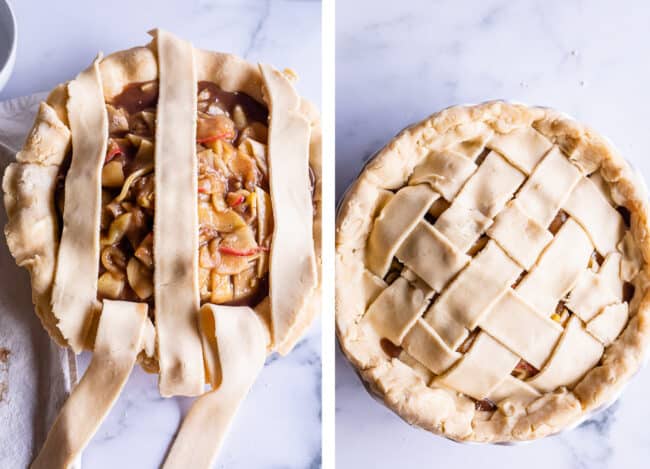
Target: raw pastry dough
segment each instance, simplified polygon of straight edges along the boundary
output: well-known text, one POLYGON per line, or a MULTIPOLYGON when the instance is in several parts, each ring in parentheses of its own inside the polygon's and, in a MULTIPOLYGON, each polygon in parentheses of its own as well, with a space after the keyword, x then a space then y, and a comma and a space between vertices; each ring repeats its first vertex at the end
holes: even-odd
POLYGON ((207 373, 213 390, 198 398, 192 406, 182 425, 174 443, 163 465, 164 469, 211 468, 237 410, 264 365, 267 343, 262 324, 254 311, 247 307, 232 307, 207 304, 201 308, 201 328, 207 373))
POLYGON ((196 77, 192 45, 158 29, 156 36, 160 71, 155 153, 155 183, 156 187, 154 233, 154 252, 166 255, 155 255, 154 288, 160 371, 160 391, 162 396, 183 395, 198 395, 203 392, 204 378, 200 340, 198 329, 199 291, 198 280, 198 237, 196 137, 196 77))
POLYGON ((101 199, 101 173, 106 153, 108 133, 108 121, 105 108, 101 77, 98 66, 102 56, 98 56, 93 64, 68 85, 68 95, 67 111, 72 134, 72 160, 66 179, 63 224, 52 297, 53 311, 58 320, 58 327, 76 354, 89 345, 88 334, 98 307, 96 298, 99 263, 101 199))
POLYGON ((92 359, 86 372, 65 403, 52 427, 42 448, 30 467, 34 469, 67 468, 78 456, 97 430, 117 399, 135 363, 137 355, 143 346, 143 331, 148 308, 146 304, 129 302, 106 300, 100 317, 92 359))
MULTIPOLYGON (((231 54, 199 50, 163 31, 156 30, 151 44, 122 51, 96 61, 73 82, 57 86, 41 106, 23 148, 5 172, 3 186, 8 221, 5 231, 9 247, 17 263, 30 271, 35 309, 48 333, 62 346, 70 345, 77 351, 96 348, 91 367, 72 397, 54 430, 39 467, 65 465, 80 451, 110 407, 136 358, 147 371, 161 372, 160 389, 162 394, 200 394, 205 390, 205 368, 216 391, 197 404, 184 428, 196 421, 212 421, 212 415, 200 415, 201 411, 226 406, 219 422, 227 425, 235 411, 233 403, 243 396, 262 365, 266 352, 288 353, 320 310, 321 162, 321 132, 318 112, 310 103, 297 95, 288 73, 280 73, 268 66, 257 66, 231 54), (255 322, 245 320, 252 339, 250 360, 228 367, 230 362, 244 358, 212 350, 204 356, 199 330, 198 252, 196 158, 197 82, 208 81, 224 91, 245 94, 262 106, 266 100, 270 108, 270 187, 276 231, 269 274, 273 305, 267 296, 257 304, 255 322), (142 305, 107 301, 102 315, 98 315, 97 287, 102 186, 100 177, 107 152, 106 143, 118 106, 118 96, 136 86, 145 94, 159 86, 156 134, 154 267, 155 327, 149 317, 144 318, 137 343, 128 342, 133 329, 111 328, 111 311, 136 311, 131 319, 140 321, 142 305), (63 240, 59 244, 58 182, 66 176, 66 194, 63 210, 63 240), (65 165, 72 144, 72 166, 66 175, 65 165), (232 379, 232 384, 222 379, 220 369, 232 379), (105 361, 114 356, 117 367, 105 361), (112 118, 107 124, 107 105, 112 118)), ((209 461, 219 448, 206 441, 201 457, 209 461)), ((219 310, 249 318, 251 310, 221 306, 219 310)), ((244 353, 240 336, 220 337, 244 353)), ((383 279, 368 277, 369 296, 373 288, 383 289, 383 279)), ((266 148, 250 139, 245 143, 255 155, 266 148)), ((224 425, 209 435, 223 435, 224 425)), ((262 161, 260 171, 266 172, 262 161)))
POLYGON ((408 422, 456 440, 495 442, 540 438, 574 425, 592 409, 607 404, 639 366, 650 344, 650 272, 650 227, 647 197, 636 176, 603 137, 551 109, 496 102, 448 108, 401 132, 368 162, 341 202, 337 220, 336 317, 340 346, 371 390, 408 422), (423 197, 406 197, 420 191, 423 197))
POLYGON ((421 184, 413 186, 404 187, 388 200, 380 216, 375 219, 373 228, 369 236, 367 250, 368 267, 371 272, 380 277, 384 277, 389 269, 391 260, 399 246, 414 228, 417 220, 425 214, 431 205, 439 196, 427 185, 421 184))
POLYGON ((281 354, 289 351, 281 345, 292 335, 292 328, 298 324, 297 319, 301 310, 317 285, 316 261, 312 233, 313 209, 309 184, 309 149, 310 129, 309 122, 299 108, 299 99, 287 78, 281 73, 267 65, 260 65, 270 113, 269 140, 269 173, 274 222, 270 262, 270 294, 273 342, 281 354))

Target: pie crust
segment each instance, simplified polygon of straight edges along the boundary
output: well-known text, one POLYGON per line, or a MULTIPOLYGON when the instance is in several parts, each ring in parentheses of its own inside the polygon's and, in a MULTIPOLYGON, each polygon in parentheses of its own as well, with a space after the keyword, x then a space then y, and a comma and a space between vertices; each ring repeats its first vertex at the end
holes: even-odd
POLYGON ((217 354, 206 360, 206 367, 213 389, 196 400, 192 406, 180 429, 177 437, 166 459, 164 468, 211 467, 226 435, 228 429, 240 404, 263 367, 266 354, 265 346, 266 340, 265 333, 254 311, 247 307, 226 307, 206 304, 201 311, 201 330, 204 340, 213 342, 213 346, 205 349, 217 354))
POLYGON ((156 198, 155 203, 153 253, 170 253, 155 256, 154 273, 155 320, 158 333, 158 353, 160 368, 160 390, 163 397, 177 394, 194 395, 201 394, 205 380, 202 362, 202 352, 196 326, 196 315, 200 302, 198 275, 198 195, 196 137, 197 90, 196 73, 191 43, 173 38, 163 31, 156 35, 160 78, 155 133, 155 154, 154 158, 156 198))
POLYGON ((137 355, 142 348, 143 334, 147 311, 146 305, 129 302, 113 301, 107 300, 104 306, 98 328, 93 357, 86 372, 63 406, 49 433, 42 449, 30 467, 34 468, 69 467, 74 463, 75 458, 90 440, 120 394, 136 361, 137 355))
POLYGON ((554 110, 495 101, 479 105, 450 107, 401 132, 368 163, 342 200, 337 217, 336 250, 336 325, 340 346, 372 393, 409 423, 458 441, 502 442, 536 439, 575 425, 594 410, 611 402, 641 365, 650 340, 650 247, 647 196, 642 182, 605 138, 554 110))
MULTIPOLYGON (((136 360, 148 371, 160 373, 160 395, 204 396, 197 400, 170 456, 168 467, 186 467, 190 460, 212 461, 239 403, 245 396, 269 353, 288 354, 320 309, 321 132, 318 111, 294 89, 295 74, 291 71, 280 72, 267 65, 253 65, 231 54, 203 51, 165 31, 154 30, 152 43, 98 58, 73 81, 57 86, 40 106, 36 119, 23 147, 3 177, 4 202, 8 215, 5 237, 17 263, 30 272, 35 310, 45 328, 58 345, 95 352, 89 369, 63 409, 35 465, 56 457, 64 465, 76 458, 112 406, 136 360), (261 207, 270 244, 257 247, 257 257, 227 244, 219 253, 258 263, 257 275, 268 275, 269 288, 257 281, 257 291, 267 296, 240 295, 238 305, 204 298, 200 290, 199 203, 197 148, 204 148, 198 121, 201 83, 205 83, 227 96, 239 96, 268 111, 268 137, 260 144, 254 129, 241 128, 243 151, 231 147, 231 152, 248 151, 268 175, 268 195, 259 187, 251 187, 245 210, 257 210, 256 197, 266 197, 261 207), (135 85, 143 90, 153 82, 157 88, 154 143, 147 172, 154 171, 156 193, 148 258, 150 266, 135 252, 135 267, 152 269, 151 283, 131 284, 130 298, 104 296, 101 290, 103 256, 99 253, 113 242, 104 240, 106 168, 117 154, 111 148, 111 127, 117 124, 107 106, 135 85), (188 446, 187 442, 204 433, 217 439, 188 446), (62 208, 56 206, 62 178, 65 186, 62 208), (206 318, 211 317, 210 331, 198 324, 206 318), (131 311, 128 324, 121 320, 131 311), (205 395, 205 384, 213 389, 205 395)), ((218 133, 208 140, 218 146, 228 138, 218 133)), ((216 121, 221 108, 203 116, 216 121)), ((236 194, 233 206, 244 204, 236 194)), ((134 268, 134 278, 145 274, 134 268)))

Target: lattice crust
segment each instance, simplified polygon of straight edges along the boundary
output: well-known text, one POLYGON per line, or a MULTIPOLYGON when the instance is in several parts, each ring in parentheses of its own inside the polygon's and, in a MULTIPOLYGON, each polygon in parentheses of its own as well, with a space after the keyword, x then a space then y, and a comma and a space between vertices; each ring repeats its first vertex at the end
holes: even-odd
MULTIPOLYGON (((646 317, 646 287, 636 280, 644 269, 646 208, 635 185, 621 176, 627 169, 606 144, 572 121, 561 121, 552 111, 493 103, 471 108, 452 108, 403 133, 369 165, 344 200, 338 222, 337 321, 343 349, 387 402, 408 420, 457 439, 503 440, 532 438, 555 431, 584 412, 570 390, 582 381, 587 383, 608 362, 607 346, 620 343, 618 353, 630 353, 635 367, 649 334, 640 316, 646 317), (446 389, 457 398, 473 398, 477 409, 464 427, 444 425, 459 408, 447 402, 432 410, 423 404, 428 389, 446 389), (416 398, 398 394, 396 362, 404 364, 427 385, 416 398), (391 175, 379 192, 372 187, 386 167, 408 173, 400 186, 391 175), (360 206, 371 207, 371 219, 364 234, 354 225, 360 206), (352 283, 356 272, 362 272, 361 293, 353 294, 343 290, 352 283), (400 348, 399 356, 387 356, 383 339, 400 348), (420 147, 409 158, 404 141, 417 142, 420 147), (636 311, 630 307, 630 281, 634 281, 636 311), (620 213, 632 212, 631 228, 620 213), (362 235, 366 237, 365 249, 358 248, 362 235), (396 152, 404 168, 395 167, 396 152), (643 338, 630 346, 630 337, 643 338)), ((609 377, 594 385, 590 396, 578 395, 586 409, 615 388, 631 373, 618 369, 614 385, 609 377)))

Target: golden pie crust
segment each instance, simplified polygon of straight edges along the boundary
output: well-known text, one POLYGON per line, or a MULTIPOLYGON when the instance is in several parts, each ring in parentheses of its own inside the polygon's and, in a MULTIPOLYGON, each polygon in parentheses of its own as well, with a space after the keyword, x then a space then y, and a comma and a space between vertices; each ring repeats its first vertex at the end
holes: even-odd
MULTIPOLYGON (((643 184, 610 143, 592 130, 551 109, 498 102, 448 108, 401 132, 374 156, 348 190, 340 204, 336 224, 336 326, 340 346, 371 392, 409 423, 458 441, 503 442, 540 438, 576 424, 594 410, 611 402, 641 365, 650 339, 650 245, 647 195, 643 184), (611 206, 625 207, 631 223, 613 256, 621 259, 619 276, 634 285, 634 295, 629 301, 629 320, 617 325, 603 320, 591 321, 585 330, 575 314, 564 325, 588 353, 601 358, 575 382, 557 387, 553 382, 562 376, 561 357, 556 357, 555 370, 543 372, 525 382, 508 375, 491 397, 497 402, 477 400, 458 390, 458 386, 480 397, 487 385, 457 374, 461 366, 449 366, 465 359, 464 370, 476 366, 477 356, 470 358, 465 345, 449 348, 441 338, 464 338, 452 328, 436 332, 430 325, 445 315, 438 311, 431 322, 421 306, 423 295, 431 299, 434 288, 451 281, 440 270, 458 273, 468 262, 490 264, 500 251, 492 240, 480 246, 482 260, 469 259, 459 251, 434 260, 435 270, 412 254, 419 252, 416 242, 404 242, 402 229, 419 230, 431 240, 441 234, 420 221, 415 228, 405 212, 424 207, 412 217, 422 217, 435 198, 451 199, 472 197, 479 209, 471 229, 497 239, 509 253, 499 265, 514 265, 512 272, 494 272, 506 282, 523 268, 525 274, 534 262, 500 223, 490 226, 494 205, 480 205, 492 196, 488 177, 462 191, 456 177, 469 178, 471 160, 457 157, 460 152, 475 157, 489 143, 490 154, 476 165, 491 164, 492 175, 512 186, 511 199, 519 184, 532 177, 537 161, 527 157, 535 153, 550 155, 548 167, 569 166, 564 173, 575 184, 581 174, 608 192, 611 206), (375 301, 388 285, 383 277, 395 253, 378 252, 376 246, 386 238, 399 248, 397 255, 412 261, 390 287, 404 293, 405 303, 391 303, 397 296, 385 295, 379 307, 375 301), (416 360, 401 347, 426 347, 438 351, 416 360), (528 133, 526 152, 502 136, 528 133), (399 196, 421 206, 403 205, 404 211, 388 204, 399 196), (497 153, 513 151, 521 157, 507 165, 497 153), (405 315, 416 320, 404 343, 405 330, 401 329, 405 315), (429 278, 427 286, 413 270, 429 278), (391 217, 400 228, 391 230, 391 217), (444 176, 427 177, 433 171, 444 176)), ((500 299, 504 312, 523 302, 524 317, 534 318, 549 331, 543 338, 556 344, 558 356, 571 340, 559 340, 550 318, 532 314, 530 304, 520 300, 515 290, 527 293, 533 304, 544 305, 548 298, 538 297, 523 279, 514 280, 510 292, 500 299)), ((538 226, 521 213, 522 200, 508 203, 508 226, 526 226, 526 243, 540 248, 549 241, 545 226, 538 226)), ((518 358, 483 331, 470 346, 486 352, 509 371, 518 358)), ((597 276, 588 270, 568 300, 582 318, 591 318, 590 305, 580 295, 597 276)), ((571 217, 560 229, 567 242, 585 236, 581 227, 594 221, 571 217)), ((612 224, 591 238, 598 251, 611 240, 612 224)), ((447 217, 444 228, 455 234, 454 219, 466 224, 469 214, 461 212, 457 218, 447 217)), ((554 203, 565 203, 570 213, 581 200, 555 201, 552 190, 543 195, 554 203)), ((497 319, 481 321, 481 330, 500 331, 497 319)), ((455 304, 446 296, 437 310, 454 311, 455 304)), ((543 360, 523 344, 519 344, 540 367, 543 360)), ((625 302, 606 310, 608 319, 617 314, 625 302)), ((461 307, 459 315, 466 324, 475 320, 461 307)), ((548 220, 544 205, 536 206, 541 220, 548 220)), ((610 269, 614 261, 601 261, 601 272, 610 269)), ((461 235, 454 243, 469 249, 461 235)), ((474 285, 479 298, 483 286, 474 285)), ((566 321, 556 314, 552 320, 566 321)), ((440 322, 446 327, 457 322, 440 322)), ((438 240, 439 247, 450 243, 438 240)))

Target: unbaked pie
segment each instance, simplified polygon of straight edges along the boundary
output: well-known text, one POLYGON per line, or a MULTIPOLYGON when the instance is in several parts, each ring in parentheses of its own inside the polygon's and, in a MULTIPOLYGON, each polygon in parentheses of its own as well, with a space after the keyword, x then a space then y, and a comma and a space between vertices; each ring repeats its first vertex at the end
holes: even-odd
POLYGON ((448 108, 403 131, 371 160, 343 198, 337 221, 336 321, 341 348, 373 392, 408 422, 453 439, 492 442, 535 439, 576 424, 593 410, 610 402, 641 364, 650 336, 648 206, 643 184, 604 138, 565 116, 549 109, 491 102, 479 106, 448 108))
POLYGON ((230 54, 202 51, 164 31, 155 30, 151 44, 101 57, 75 79, 54 89, 41 107, 26 143, 4 175, 3 186, 9 221, 5 231, 12 255, 30 271, 36 312, 53 339, 77 352, 90 348, 94 353, 89 369, 66 403, 34 465, 68 464, 81 450, 112 405, 137 359, 147 371, 160 373, 160 394, 200 396, 189 414, 167 459, 167 467, 202 466, 213 458, 232 415, 271 351, 287 354, 320 308, 320 126, 317 111, 295 92, 293 71, 280 72, 267 65, 256 66, 230 54), (213 390, 204 395, 206 382, 213 390))

